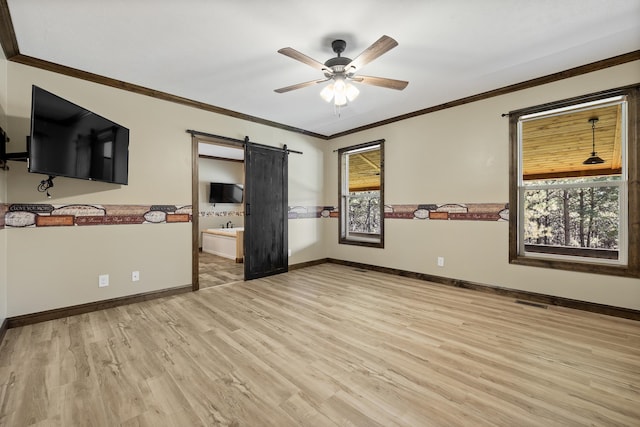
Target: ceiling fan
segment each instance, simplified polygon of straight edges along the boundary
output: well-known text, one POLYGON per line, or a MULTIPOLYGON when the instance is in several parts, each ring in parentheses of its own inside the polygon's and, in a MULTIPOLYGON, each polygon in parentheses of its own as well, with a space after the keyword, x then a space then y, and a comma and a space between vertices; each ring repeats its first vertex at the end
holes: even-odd
POLYGON ((277 52, 324 72, 324 78, 296 84, 274 90, 278 93, 283 93, 328 81, 334 81, 322 90, 321 95, 328 103, 333 99, 336 106, 346 105, 347 100, 352 101, 360 91, 348 82, 353 82, 371 85, 398 90, 402 90, 408 85, 407 81, 379 77, 356 75, 361 68, 398 45, 397 41, 388 36, 384 35, 375 42, 354 59, 340 56, 346 47, 346 42, 340 39, 332 41, 332 48, 337 56, 328 60, 323 64, 309 57, 290 47, 282 48, 277 52))

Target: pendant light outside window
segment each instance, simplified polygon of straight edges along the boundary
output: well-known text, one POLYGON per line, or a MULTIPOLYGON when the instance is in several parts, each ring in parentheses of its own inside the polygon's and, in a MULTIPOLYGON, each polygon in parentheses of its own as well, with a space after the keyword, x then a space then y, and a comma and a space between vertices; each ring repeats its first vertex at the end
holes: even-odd
POLYGON ((595 150, 595 125, 599 119, 597 118, 592 118, 588 120, 592 126, 592 149, 591 156, 582 163, 585 165, 601 164, 605 161, 598 156, 595 150))

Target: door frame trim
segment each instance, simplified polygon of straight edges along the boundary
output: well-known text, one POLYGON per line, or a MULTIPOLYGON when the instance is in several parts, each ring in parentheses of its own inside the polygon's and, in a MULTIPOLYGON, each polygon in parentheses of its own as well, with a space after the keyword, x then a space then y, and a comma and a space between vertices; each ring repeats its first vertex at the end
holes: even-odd
POLYGON ((199 214, 200 210, 199 205, 199 142, 215 145, 231 146, 244 148, 244 142, 241 141, 209 134, 198 133, 193 131, 186 131, 191 134, 192 148, 192 181, 191 186, 192 192, 191 196, 192 204, 192 290, 196 291, 200 289, 199 278, 199 214))
MULTIPOLYGON (((196 291, 200 289, 199 282, 199 190, 199 154, 198 145, 200 142, 217 145, 222 145, 245 148, 246 144, 250 142, 255 146, 276 151, 282 151, 287 155, 291 153, 300 154, 304 152, 289 149, 286 144, 281 148, 273 146, 261 144, 250 141, 248 136, 245 136, 244 140, 237 139, 189 129, 185 131, 191 135, 192 147, 192 151, 191 155, 192 159, 192 235, 192 290, 196 291)), ((246 171, 245 173, 245 184, 246 182, 246 171)))

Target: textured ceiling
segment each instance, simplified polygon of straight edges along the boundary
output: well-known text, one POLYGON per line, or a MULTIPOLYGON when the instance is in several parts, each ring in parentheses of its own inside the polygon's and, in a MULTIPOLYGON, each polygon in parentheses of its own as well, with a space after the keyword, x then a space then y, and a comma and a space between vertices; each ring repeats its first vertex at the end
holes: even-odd
POLYGON ((292 0, 265 1, 145 0, 6 0, 20 54, 66 66, 317 134, 329 136, 499 88, 548 75, 640 49, 640 0, 416 0, 376 1, 366 0, 307 2, 292 0), (359 84, 360 96, 338 114, 319 97, 322 84, 282 94, 274 93, 274 89, 322 77, 321 72, 276 52, 280 48, 291 47, 321 62, 334 56, 329 43, 337 37, 348 42, 343 56, 354 58, 382 35, 393 37, 400 44, 363 68, 362 74, 410 81, 404 92, 359 84))

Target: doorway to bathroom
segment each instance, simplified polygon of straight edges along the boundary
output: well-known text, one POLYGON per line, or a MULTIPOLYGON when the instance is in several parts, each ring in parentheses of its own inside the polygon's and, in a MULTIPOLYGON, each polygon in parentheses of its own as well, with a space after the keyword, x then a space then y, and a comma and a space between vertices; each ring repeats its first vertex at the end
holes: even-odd
POLYGON ((247 136, 244 141, 193 131, 188 131, 192 136, 192 249, 193 253, 192 270, 192 289, 196 290, 206 286, 214 286, 244 279, 248 280, 288 271, 288 153, 303 154, 297 151, 257 144, 249 141, 247 136), (214 162, 213 175, 208 175, 209 164, 214 162), (227 195, 219 186, 230 188, 227 195))
POLYGON ((194 138, 193 190, 193 234, 194 246, 193 277, 198 289, 223 285, 244 280, 243 250, 244 228, 244 147, 226 141, 203 137, 194 138))

